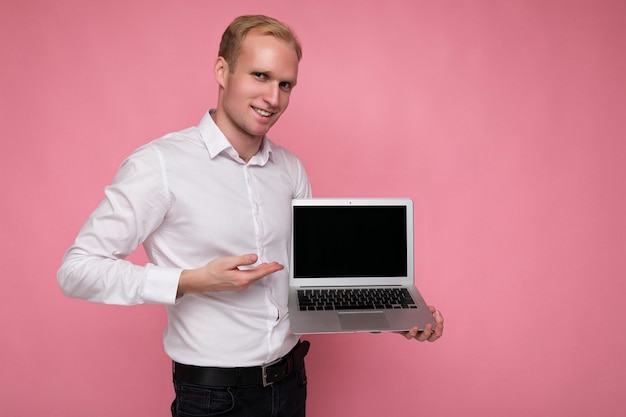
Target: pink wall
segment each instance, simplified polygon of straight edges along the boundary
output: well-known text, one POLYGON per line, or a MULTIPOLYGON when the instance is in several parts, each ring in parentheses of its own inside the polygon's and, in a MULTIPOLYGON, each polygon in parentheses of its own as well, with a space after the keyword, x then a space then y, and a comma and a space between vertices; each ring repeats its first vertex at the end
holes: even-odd
POLYGON ((215 2, 206 0, 38 1, 4 0, 0 17, 0 98, 2 145, 0 269, 4 278, 0 317, 1 338, 0 407, 3 415, 40 416, 167 416, 172 395, 168 363, 159 338, 165 319, 161 306, 114 307, 63 298, 54 279, 61 257, 123 159, 135 147, 157 136, 195 124, 215 99, 216 87, 210 73, 221 31, 236 14, 262 12, 285 20, 296 28, 305 47, 300 76, 290 109, 270 136, 300 155, 308 168, 316 196, 410 196, 416 201, 416 274, 426 298, 445 312, 446 336, 436 344, 410 343, 394 334, 315 336, 309 360, 309 416, 431 415, 436 416, 623 416, 626 412, 626 315, 622 306, 626 287, 626 3, 622 1, 434 1, 430 0, 336 1, 215 2))

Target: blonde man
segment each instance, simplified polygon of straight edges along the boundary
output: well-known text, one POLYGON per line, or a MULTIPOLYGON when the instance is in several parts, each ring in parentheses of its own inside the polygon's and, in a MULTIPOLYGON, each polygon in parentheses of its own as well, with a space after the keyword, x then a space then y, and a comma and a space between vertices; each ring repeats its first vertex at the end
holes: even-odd
MULTIPOLYGON (((204 415, 241 416, 305 416, 306 389, 304 358, 310 346, 289 331, 287 310, 288 278, 283 266, 288 262, 290 199, 311 197, 311 187, 299 158, 269 140, 268 131, 288 107, 290 95, 297 82, 301 47, 291 28, 271 17, 254 15, 235 18, 224 33, 213 72, 219 88, 217 106, 206 113, 197 126, 169 134, 140 147, 124 161, 98 208, 93 212, 66 253, 57 276, 65 295, 105 303, 120 304, 161 303, 167 308, 168 320, 163 339, 165 351, 173 359, 175 399, 172 405, 172 416, 204 415), (149 259, 148 265, 135 265, 124 258, 142 243, 149 259)), ((436 339, 441 335, 442 322, 431 335, 406 334, 407 338, 436 339)))

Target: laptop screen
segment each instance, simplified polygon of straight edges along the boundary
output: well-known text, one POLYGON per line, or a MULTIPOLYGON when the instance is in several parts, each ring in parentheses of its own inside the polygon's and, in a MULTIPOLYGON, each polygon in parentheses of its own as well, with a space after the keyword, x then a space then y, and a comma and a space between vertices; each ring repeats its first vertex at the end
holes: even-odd
POLYGON ((320 205, 316 206, 294 206, 293 217, 293 278, 395 277, 407 275, 407 207, 400 205, 371 205, 329 206, 320 205))

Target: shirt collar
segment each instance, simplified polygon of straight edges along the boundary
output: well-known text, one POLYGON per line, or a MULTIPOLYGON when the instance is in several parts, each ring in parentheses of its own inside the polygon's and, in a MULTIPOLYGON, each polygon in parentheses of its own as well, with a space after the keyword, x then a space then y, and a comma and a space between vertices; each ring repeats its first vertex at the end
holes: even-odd
MULTIPOLYGON (((212 116, 216 109, 210 109, 203 117, 198 125, 198 128, 212 160, 223 152, 236 161, 243 163, 243 161, 239 156, 226 137, 215 123, 212 116)), ((248 165, 255 165, 264 166, 269 161, 273 161, 273 149, 271 141, 265 136, 258 152, 249 160, 248 165)))

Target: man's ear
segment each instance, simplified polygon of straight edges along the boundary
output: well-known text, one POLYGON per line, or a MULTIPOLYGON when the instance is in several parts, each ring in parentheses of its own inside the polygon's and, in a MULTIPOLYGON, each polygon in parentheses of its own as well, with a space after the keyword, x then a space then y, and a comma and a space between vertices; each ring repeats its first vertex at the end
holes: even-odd
POLYGON ((224 58, 220 56, 217 59, 214 68, 214 75, 216 80, 221 87, 224 88, 225 82, 226 77, 229 71, 229 67, 228 64, 224 58))

